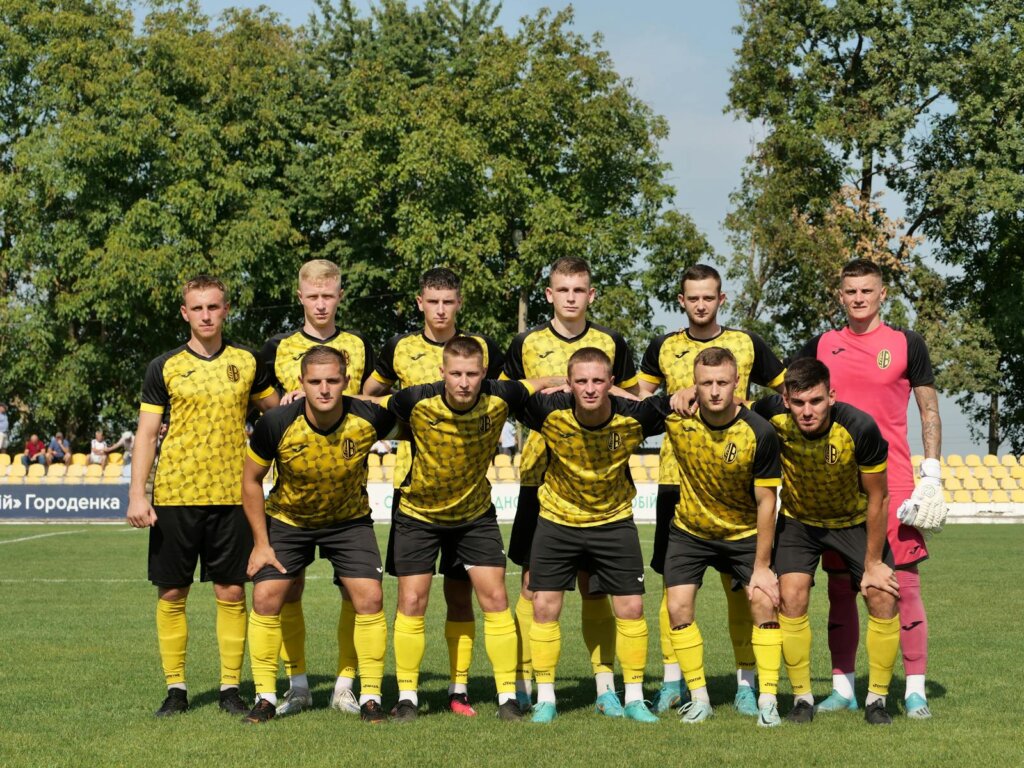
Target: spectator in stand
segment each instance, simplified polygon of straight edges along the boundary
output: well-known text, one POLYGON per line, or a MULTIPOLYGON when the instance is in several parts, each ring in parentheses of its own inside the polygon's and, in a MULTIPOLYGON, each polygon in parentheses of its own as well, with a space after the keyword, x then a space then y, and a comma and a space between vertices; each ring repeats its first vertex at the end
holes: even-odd
POLYGON ((37 434, 32 434, 26 444, 25 450, 21 458, 23 464, 27 468, 34 462, 40 464, 45 467, 48 465, 47 459, 46 446, 39 438, 37 434))
POLYGON ((101 466, 106 466, 108 450, 107 444, 104 438, 104 434, 102 430, 97 430, 94 438, 91 442, 91 447, 88 459, 88 464, 98 464, 101 466))
POLYGON ((0 450, 6 450, 9 444, 9 418, 7 414, 7 408, 5 404, 0 403, 0 450))
POLYGON ((47 449, 47 454, 46 458, 47 464, 62 463, 66 465, 70 465, 72 461, 72 453, 70 443, 64 436, 62 432, 58 431, 51 440, 47 449))
POLYGON ((499 453, 509 456, 510 458, 514 456, 517 447, 515 426, 512 422, 507 420, 504 425, 501 431, 499 453))
POLYGON ((134 444, 134 433, 130 431, 124 431, 117 442, 107 447, 106 452, 108 456, 119 449, 123 450, 123 464, 127 466, 131 463, 132 452, 134 444))

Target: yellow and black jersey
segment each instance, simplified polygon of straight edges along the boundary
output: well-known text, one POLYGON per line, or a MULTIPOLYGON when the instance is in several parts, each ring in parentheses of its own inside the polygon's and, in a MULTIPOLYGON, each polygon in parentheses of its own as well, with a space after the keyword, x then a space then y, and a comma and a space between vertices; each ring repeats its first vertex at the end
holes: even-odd
MULTIPOLYGON (((614 383, 625 390, 638 382, 633 357, 623 336, 613 330, 588 322, 582 334, 572 338, 561 336, 549 322, 517 335, 513 340, 506 356, 502 378, 516 380, 566 376, 569 357, 578 350, 587 347, 595 347, 604 351, 613 362, 614 383)), ((523 447, 520 469, 521 484, 528 486, 539 486, 543 480, 546 464, 544 440, 535 431, 528 435, 523 447)))
MULTIPOLYGON (((680 499, 676 508, 674 524, 682 530, 700 538, 712 540, 736 540, 756 534, 757 510, 754 487, 779 487, 781 480, 780 451, 776 432, 767 421, 741 405, 734 420, 721 427, 711 427, 700 416, 666 421, 666 429, 681 470, 679 479, 680 499)), ((661 395, 644 401, 654 401, 667 413, 669 396, 661 395)))
POLYGON ((277 473, 276 482, 266 501, 267 514, 288 524, 303 528, 316 528, 368 515, 370 511, 366 489, 367 459, 371 446, 392 431, 396 418, 385 409, 372 403, 345 396, 344 413, 340 420, 328 430, 322 431, 307 419, 304 399, 269 411, 257 423, 249 443, 248 456, 260 465, 268 467, 276 462, 277 473))
POLYGON ((413 435, 411 468, 402 485, 399 506, 401 512, 422 521, 438 524, 454 524, 470 521, 487 512, 491 505, 491 487, 485 473, 496 452, 502 428, 509 414, 520 410, 533 390, 521 382, 484 380, 477 402, 467 410, 458 410, 448 405, 443 382, 408 387, 382 401, 401 420, 408 423, 413 435))
MULTIPOLYGON (((756 334, 722 326, 720 333, 710 340, 693 339, 687 329, 658 336, 649 345, 642 359, 639 379, 662 388, 669 394, 693 385, 694 358, 702 349, 715 346, 727 349, 736 357, 739 381, 736 391, 737 399, 748 399, 751 384, 774 388, 782 383, 786 368, 764 340, 756 334)), ((679 481, 679 467, 671 448, 671 441, 665 440, 660 453, 659 485, 676 485, 679 481)), ((673 414, 668 421, 679 420, 679 416, 673 414)))
POLYGON ((152 360, 146 370, 141 399, 141 412, 169 415, 168 431, 163 442, 154 484, 153 503, 159 505, 236 505, 241 503, 241 475, 246 449, 245 418, 251 400, 271 396, 274 391, 262 361, 250 349, 225 341, 220 350, 209 358, 200 356, 185 344, 152 360))
POLYGON ((783 485, 781 494, 783 514, 810 525, 828 528, 843 528, 859 524, 866 519, 867 498, 861 488, 860 475, 886 471, 888 447, 874 419, 868 414, 845 403, 838 402, 832 407, 828 431, 809 438, 804 436, 780 396, 774 395, 755 402, 754 410, 768 420, 777 432, 781 443, 783 485))
POLYGON ((571 393, 557 393, 549 395, 537 394, 530 398, 522 414, 523 422, 540 436, 545 445, 547 470, 538 492, 541 517, 563 525, 582 527, 601 525, 632 516, 632 500, 636 493, 628 462, 630 456, 646 437, 664 432, 664 415, 654 404, 612 396, 612 415, 604 425, 590 427, 579 424, 574 412, 574 399, 571 393))
POLYGON ((350 381, 345 390, 345 394, 359 394, 365 381, 374 369, 374 353, 369 343, 358 331, 338 329, 329 339, 319 339, 309 335, 302 328, 273 336, 262 348, 260 355, 272 377, 273 385, 282 394, 300 389, 299 375, 302 356, 312 347, 321 345, 330 347, 344 353, 347 371, 350 381))

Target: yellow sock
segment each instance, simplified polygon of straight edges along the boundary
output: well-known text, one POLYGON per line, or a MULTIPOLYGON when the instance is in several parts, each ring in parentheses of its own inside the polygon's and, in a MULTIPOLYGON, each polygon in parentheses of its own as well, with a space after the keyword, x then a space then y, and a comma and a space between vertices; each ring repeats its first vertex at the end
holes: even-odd
POLYGON ((362 695, 380 695, 386 649, 387 628, 384 612, 380 611, 374 614, 354 614, 354 628, 353 635, 358 661, 358 668, 360 676, 360 691, 362 695))
POLYGON ((643 682, 647 658, 648 640, 648 627, 643 617, 636 619, 615 619, 617 633, 616 644, 619 661, 622 671, 624 684, 643 682))
POLYGON ((517 639, 515 625, 510 610, 496 612, 484 612, 485 647, 493 669, 498 694, 515 692, 516 671, 517 665, 516 654, 517 639))
POLYGON ((188 635, 188 627, 186 613, 186 599, 171 601, 158 599, 156 613, 157 638, 163 671, 167 685, 185 684, 185 664, 188 635))
POLYGON ((282 607, 281 614, 281 624, 282 642, 280 655, 284 665, 285 673, 290 677, 294 675, 306 673, 305 648, 306 630, 301 600, 293 602, 285 602, 282 607))
POLYGON ((671 634, 671 623, 667 606, 667 589, 663 589, 662 597, 659 610, 659 633, 663 665, 676 664, 677 662, 675 651, 672 645, 671 634))
POLYGON ((750 612, 750 604, 744 589, 732 591, 732 575, 720 574, 722 584, 726 594, 729 631, 734 653, 735 664, 737 669, 751 670, 755 669, 756 659, 754 651, 751 645, 752 632, 754 628, 750 612))
POLYGON ((757 671, 759 683, 759 693, 777 695, 777 691, 780 672, 782 653, 782 629, 774 628, 769 629, 754 627, 752 631, 752 650, 757 662, 757 671))
POLYGON ((681 630, 671 629, 670 634, 676 657, 682 671, 683 677, 689 690, 695 690, 706 686, 706 682, 703 665, 703 640, 697 624, 693 623, 681 630))
POLYGON ((282 621, 280 615, 261 615, 252 610, 249 615, 249 647, 250 663, 256 693, 276 694, 278 659, 282 643, 282 621))
POLYGON ((891 680, 899 646, 900 623, 898 615, 889 620, 869 616, 867 627, 866 644, 869 666, 869 681, 868 690, 872 693, 886 697, 891 680))
POLYGON ((780 615, 779 620, 782 636, 782 644, 783 656, 792 690, 795 696, 811 694, 810 657, 812 634, 807 614, 799 617, 791 618, 780 615))
POLYGON ((338 656, 337 677, 356 678, 358 661, 357 654, 357 648, 354 636, 356 621, 356 612, 351 601, 342 599, 341 608, 337 628, 338 656))
POLYGON ((582 635, 591 657, 593 673, 613 673, 615 660, 616 622, 608 596, 599 599, 582 601, 582 635))
POLYGON ((240 684, 241 672, 244 656, 247 624, 245 600, 234 602, 216 600, 217 610, 216 631, 220 653, 221 671, 221 685, 236 686, 240 684))
POLYGON ((418 687, 419 670, 424 653, 425 644, 424 617, 409 617, 398 611, 394 626, 394 648, 397 684, 400 691, 415 691, 418 687))
POLYGON ((517 635, 517 657, 516 680, 530 680, 533 675, 530 630, 533 623, 533 603, 520 595, 517 602, 514 615, 517 635))
POLYGON ((531 624, 530 635, 531 650, 533 661, 534 676, 538 683, 554 683, 556 670, 560 654, 561 644, 560 622, 539 623, 535 621, 531 624))
POLYGON ((463 622, 451 621, 446 621, 444 631, 448 649, 450 666, 450 682, 457 684, 468 684, 469 674, 475 637, 476 626, 474 621, 463 622))

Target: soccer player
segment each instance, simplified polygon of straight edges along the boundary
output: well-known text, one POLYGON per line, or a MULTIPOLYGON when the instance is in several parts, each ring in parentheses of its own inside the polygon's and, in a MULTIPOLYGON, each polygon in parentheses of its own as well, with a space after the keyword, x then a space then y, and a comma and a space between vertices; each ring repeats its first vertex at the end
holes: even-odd
MULTIPOLYGON (((582 258, 560 258, 551 267, 546 297, 553 310, 553 320, 515 336, 506 356, 503 378, 539 380, 546 379, 545 386, 564 386, 568 360, 575 351, 589 347, 601 349, 613 362, 613 373, 617 386, 633 393, 637 392, 637 378, 632 355, 623 337, 616 332, 593 323, 587 319, 588 309, 596 297, 589 266, 582 258)), ((517 672, 517 689, 521 707, 528 708, 531 700, 530 626, 533 616, 532 591, 529 587, 529 570, 532 542, 539 514, 538 492, 547 464, 545 441, 538 433, 528 433, 521 457, 520 473, 521 483, 517 509, 509 544, 509 558, 523 568, 522 587, 515 611, 519 649, 517 672)), ((587 571, 580 571, 580 591, 582 598, 582 633, 592 661, 599 710, 621 717, 622 709, 614 692, 613 668, 615 656, 616 623, 607 595, 592 592, 586 584, 587 571)))
POLYGON ((787 721, 808 724, 815 714, 810 672, 811 632, 808 617, 809 594, 820 557, 827 550, 836 551, 847 569, 852 588, 864 595, 869 611, 867 638, 869 681, 864 720, 873 725, 891 724, 885 702, 899 644, 899 619, 896 602, 900 595, 891 552, 886 540, 887 492, 886 468, 888 447, 875 421, 867 414, 836 399, 826 364, 811 357, 793 361, 785 376, 784 397, 774 395, 755 404, 754 410, 769 420, 778 433, 782 447, 783 480, 781 513, 777 522, 775 565, 779 578, 784 657, 795 700, 787 721))
POLYGON ((643 702, 642 687, 648 640, 647 626, 643 616, 644 566, 637 530, 632 518, 632 501, 636 491, 628 470, 628 458, 646 437, 663 432, 664 418, 655 405, 610 395, 614 382, 612 359, 602 350, 587 346, 572 353, 567 365, 568 392, 532 396, 523 414, 523 422, 544 438, 550 461, 538 492, 540 512, 532 542, 528 586, 533 596, 533 619, 529 636, 538 698, 531 721, 545 724, 556 718, 555 674, 561 648, 560 614, 565 590, 572 590, 580 569, 586 565, 591 576, 585 584, 611 596, 617 651, 625 683, 625 707, 611 686, 598 700, 597 708, 602 714, 645 722, 658 721, 643 702))
MULTIPOLYGON (((345 394, 359 394, 374 365, 373 349, 359 331, 337 329, 335 316, 343 294, 340 268, 329 260, 317 259, 304 263, 298 274, 297 297, 303 309, 304 322, 301 328, 276 335, 268 340, 261 351, 261 356, 271 374, 276 389, 282 396, 300 390, 300 362, 307 351, 318 345, 324 345, 341 351, 345 356, 348 383, 345 394)), ((276 712, 281 716, 295 714, 312 705, 305 659, 305 625, 301 599, 304 587, 304 573, 299 573, 291 581, 291 587, 281 610, 282 658, 291 684, 276 712)), ((356 656, 353 636, 356 616, 352 603, 342 587, 342 601, 337 630, 339 647, 337 682, 331 702, 332 707, 342 712, 359 713, 361 709, 352 689, 356 672, 356 656)))
POLYGON ((249 649, 258 701, 244 720, 262 724, 276 715, 277 661, 282 642, 282 608, 294 583, 314 559, 316 547, 332 564, 354 610, 354 644, 361 681, 360 710, 363 721, 374 723, 386 720, 380 699, 387 631, 382 604, 382 566, 371 519, 365 484, 367 456, 373 443, 392 432, 396 419, 383 408, 343 394, 349 386, 344 353, 329 346, 314 346, 302 355, 300 380, 304 398, 267 413, 255 426, 242 476, 243 505, 254 538, 247 572, 254 582, 253 609, 249 617, 249 649), (279 476, 268 498, 264 500, 262 480, 275 462, 279 476))
MULTIPOLYGON (((908 718, 926 719, 931 716, 925 693, 928 642, 927 620, 921 594, 918 564, 929 557, 922 532, 899 521, 899 508, 916 503, 915 485, 907 435, 907 405, 912 391, 920 414, 924 457, 920 470, 920 483, 941 486, 941 425, 935 381, 925 341, 919 334, 886 326, 879 315, 887 294, 879 267, 866 259, 855 259, 842 268, 839 299, 847 314, 847 327, 815 337, 796 356, 817 358, 828 366, 837 398, 872 415, 889 446, 888 475, 889 498, 887 538, 893 554, 900 587, 901 647, 906 677, 905 707, 908 718)), ((845 572, 829 577, 829 642, 833 667, 833 693, 817 707, 821 711, 858 708, 853 686, 859 629, 856 595, 845 572)), ((822 563, 827 571, 843 571, 842 564, 833 556, 826 556, 822 563)))
POLYGON ((701 723, 713 715, 704 672, 702 636, 695 620, 695 602, 706 568, 712 567, 731 576, 734 591, 743 587, 752 621, 751 644, 759 679, 758 725, 771 728, 780 724, 776 697, 783 641, 777 615, 778 583, 771 566, 776 499, 781 473, 778 439, 770 426, 735 398, 740 382, 736 358, 728 349, 712 346, 701 349, 692 361, 697 410, 693 418, 670 420, 666 426, 679 467, 679 496, 668 533, 663 565, 672 646, 689 690, 690 700, 680 708, 680 720, 687 724, 701 723))
POLYGON ((392 547, 388 549, 387 572, 398 577, 398 611, 394 627, 394 647, 399 700, 392 717, 399 722, 417 718, 419 669, 425 646, 424 619, 438 553, 444 549, 467 573, 484 615, 485 647, 493 668, 498 695, 498 718, 517 721, 523 716, 515 698, 516 634, 505 591, 505 554, 486 474, 497 448, 501 428, 508 416, 524 404, 532 389, 518 382, 487 380, 483 344, 471 337, 455 336, 445 344, 442 355, 441 382, 407 387, 385 400, 390 410, 410 427, 413 438, 412 463, 404 484, 392 528, 392 547))
MULTIPOLYGON (((433 268, 423 273, 416 302, 425 319, 422 330, 397 335, 388 341, 371 376, 364 385, 363 393, 372 396, 386 395, 395 387, 402 388, 436 382, 442 363, 442 351, 446 343, 456 336, 462 335, 477 339, 484 351, 484 364, 488 378, 497 378, 501 372, 502 354, 494 342, 487 337, 458 330, 456 322, 462 303, 460 278, 449 268, 433 268)), ((477 714, 468 700, 468 680, 475 634, 475 620, 472 601, 472 588, 465 568, 453 560, 447 548, 442 553, 440 571, 444 577, 444 591, 447 608, 445 635, 450 659, 449 709, 456 714, 471 716, 477 714)), ((409 443, 404 441, 400 444, 394 468, 392 514, 397 512, 403 484, 408 474, 411 460, 409 443)), ((388 550, 394 543, 389 537, 388 550)))
MULTIPOLYGON (((698 352, 711 346, 728 349, 737 361, 738 375, 737 398, 746 400, 751 384, 780 389, 785 367, 762 338, 752 333, 719 325, 717 312, 726 298, 721 288, 721 276, 712 266, 697 264, 684 271, 680 281, 679 303, 689 321, 686 329, 662 335, 652 341, 642 358, 639 382, 641 397, 652 394, 662 387, 669 393, 693 387, 693 359, 698 352)), ((740 713, 758 717, 759 709, 753 688, 756 662, 751 644, 752 630, 750 606, 745 592, 732 589, 733 576, 727 572, 721 572, 721 581, 727 597, 729 629, 736 663, 737 689, 733 704, 740 713)), ((664 440, 660 453, 659 478, 656 508, 656 526, 651 567, 659 574, 664 574, 664 556, 672 523, 680 496, 678 464, 669 440, 664 440)), ((664 673, 662 685, 653 702, 654 711, 661 713, 682 705, 681 673, 671 642, 667 600, 663 592, 659 624, 664 673)), ((681 417, 671 414, 669 424, 681 417)))
POLYGON ((127 520, 135 528, 150 527, 148 574, 158 593, 156 617, 158 643, 168 693, 156 716, 174 715, 188 710, 185 664, 188 627, 185 608, 197 561, 201 561, 200 580, 212 582, 217 604, 217 634, 221 663, 220 709, 242 715, 249 709, 238 693, 246 633, 245 566, 253 541, 242 510, 239 479, 245 459, 245 415, 252 402, 265 411, 279 400, 256 353, 224 339, 221 331, 229 309, 225 285, 218 279, 203 275, 188 281, 183 288, 182 318, 191 326, 189 342, 152 360, 145 373, 131 474, 127 520), (165 409, 169 414, 169 424, 154 482, 152 504, 146 493, 146 484, 153 464, 165 409))

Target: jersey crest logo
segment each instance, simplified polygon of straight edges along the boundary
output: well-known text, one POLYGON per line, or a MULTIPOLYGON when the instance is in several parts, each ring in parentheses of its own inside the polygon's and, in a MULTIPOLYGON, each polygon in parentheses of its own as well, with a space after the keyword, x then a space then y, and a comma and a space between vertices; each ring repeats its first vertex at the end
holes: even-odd
POLYGON ((734 442, 729 442, 726 446, 723 455, 724 463, 730 464, 735 462, 738 456, 738 449, 734 442))
POLYGON ((480 417, 479 424, 479 434, 484 434, 490 430, 492 425, 492 421, 489 415, 486 414, 480 417))
POLYGON ((614 451, 618 449, 622 446, 622 438, 620 434, 616 432, 609 434, 608 445, 609 450, 614 451))
POLYGON ((343 455, 345 459, 352 459, 356 454, 356 446, 355 441, 347 437, 343 442, 342 451, 343 449, 343 455))
POLYGON ((876 360, 878 368, 884 370, 890 366, 892 362, 892 356, 888 349, 883 349, 878 354, 876 360))
POLYGON ((826 464, 833 465, 837 463, 839 459, 839 451, 836 446, 829 444, 824 447, 824 456, 826 464))
POLYGON ((238 382, 240 379, 240 372, 237 366, 233 364, 227 364, 227 377, 229 381, 234 382, 238 382))

